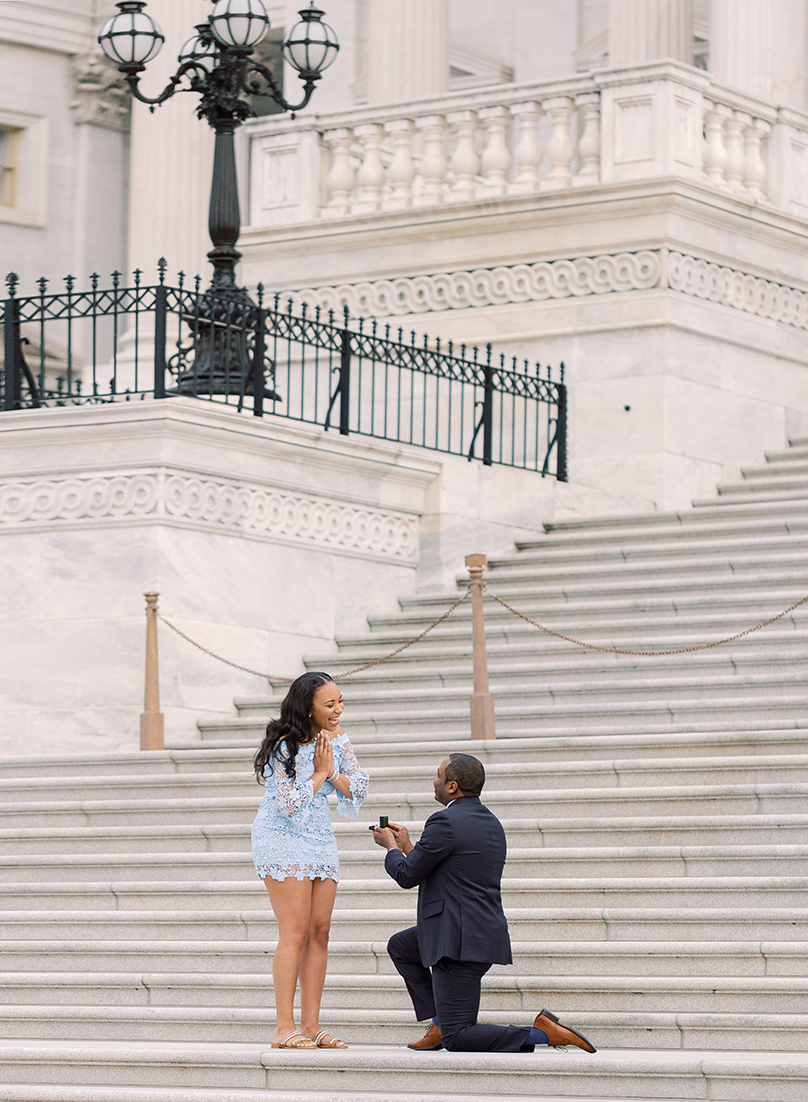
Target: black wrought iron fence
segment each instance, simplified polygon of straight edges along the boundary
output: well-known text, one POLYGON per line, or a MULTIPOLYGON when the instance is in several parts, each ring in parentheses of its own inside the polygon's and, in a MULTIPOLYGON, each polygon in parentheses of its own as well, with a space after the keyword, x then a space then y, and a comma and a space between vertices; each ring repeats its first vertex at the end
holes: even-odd
POLYGON ((175 287, 165 284, 165 264, 161 261, 158 284, 145 286, 136 271, 132 286, 122 287, 117 272, 110 288, 100 288, 94 275, 89 290, 76 291, 73 278, 65 280, 65 290, 53 294, 43 278, 37 295, 18 297, 16 275, 7 276, 8 295, 3 310, 2 406, 3 410, 128 401, 184 395, 230 404, 259 416, 269 414, 387 440, 535 471, 566 481, 567 397, 562 363, 557 381, 549 369, 495 355, 490 344, 484 350, 435 341, 395 327, 314 310, 296 313, 276 295, 268 301, 260 285, 254 302, 243 293, 229 297, 201 290, 198 278, 189 287, 181 274, 175 287))

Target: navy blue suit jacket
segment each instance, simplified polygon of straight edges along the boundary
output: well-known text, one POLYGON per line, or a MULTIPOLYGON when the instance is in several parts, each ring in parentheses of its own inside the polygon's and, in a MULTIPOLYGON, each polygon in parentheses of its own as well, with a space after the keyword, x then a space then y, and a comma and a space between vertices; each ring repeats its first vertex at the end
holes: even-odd
POLYGON ((475 797, 462 797, 432 815, 427 821, 419 841, 406 857, 398 848, 389 850, 385 859, 386 872, 403 888, 419 887, 417 926, 419 950, 424 966, 431 967, 444 956, 457 961, 511 964, 512 960, 507 923, 502 906, 500 887, 507 847, 504 830, 496 816, 475 797))

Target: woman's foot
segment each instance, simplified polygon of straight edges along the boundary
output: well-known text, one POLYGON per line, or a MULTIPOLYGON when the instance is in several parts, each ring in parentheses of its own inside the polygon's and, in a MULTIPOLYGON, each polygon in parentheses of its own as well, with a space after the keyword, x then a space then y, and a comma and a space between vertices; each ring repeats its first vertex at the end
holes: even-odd
POLYGON ((318 1048, 341 1049, 347 1049, 348 1047, 343 1041, 338 1038, 334 1038, 325 1031, 319 1031, 312 1037, 313 1041, 318 1048))
POLYGON ((314 1049, 318 1047, 311 1038, 296 1030, 292 1030, 285 1033, 277 1033, 271 1044, 271 1048, 304 1049, 314 1049))

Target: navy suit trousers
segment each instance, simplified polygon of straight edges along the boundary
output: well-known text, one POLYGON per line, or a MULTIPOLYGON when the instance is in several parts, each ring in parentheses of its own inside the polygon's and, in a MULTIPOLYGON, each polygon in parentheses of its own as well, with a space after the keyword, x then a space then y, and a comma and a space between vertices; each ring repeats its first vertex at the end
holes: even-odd
POLYGON ((484 962, 458 961, 443 957, 430 969, 423 965, 417 940, 417 926, 393 935, 388 944, 388 952, 396 968, 404 980, 413 1003, 416 1019, 421 1021, 438 1016, 444 1048, 451 1051, 533 1051, 533 1046, 526 1043, 530 1030, 526 1027, 501 1026, 477 1023, 481 993, 481 979, 492 965, 484 962))

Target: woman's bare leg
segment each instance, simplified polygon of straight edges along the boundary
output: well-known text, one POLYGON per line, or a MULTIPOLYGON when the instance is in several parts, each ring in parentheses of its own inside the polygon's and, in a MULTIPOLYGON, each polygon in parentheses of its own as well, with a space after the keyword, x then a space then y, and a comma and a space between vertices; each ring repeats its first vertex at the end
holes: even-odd
POLYGON ((272 964, 277 1021, 276 1033, 273 1040, 279 1041, 295 1029, 293 1002, 296 985, 308 939, 312 913, 313 883, 309 878, 299 882, 295 877, 289 877, 283 881, 276 881, 267 875, 265 882, 272 908, 278 923, 279 937, 272 964))
POLYGON ((300 963, 299 975, 301 995, 301 1030, 309 1037, 313 1038, 319 1030, 319 1013, 326 972, 329 934, 332 913, 338 884, 332 879, 318 879, 312 882, 311 911, 308 938, 300 963))

